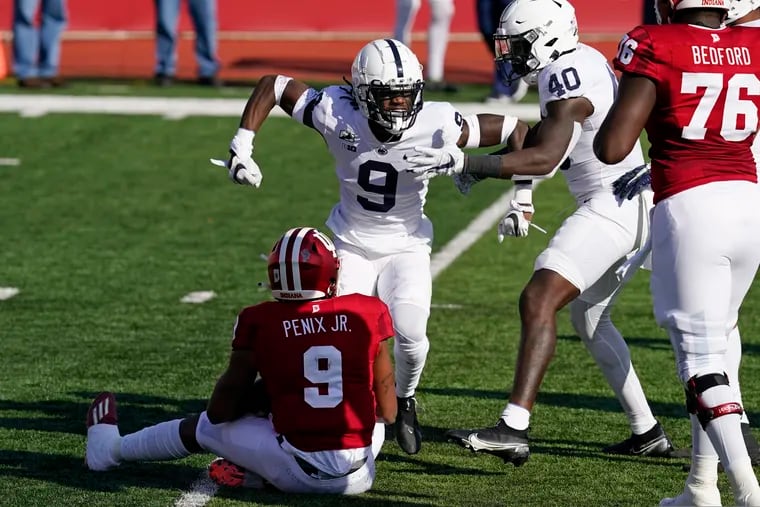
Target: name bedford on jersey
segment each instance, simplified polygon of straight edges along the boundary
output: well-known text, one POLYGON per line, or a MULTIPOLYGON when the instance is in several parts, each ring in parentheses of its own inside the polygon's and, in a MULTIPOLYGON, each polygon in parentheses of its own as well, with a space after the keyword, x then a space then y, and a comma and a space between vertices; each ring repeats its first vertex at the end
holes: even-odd
POLYGON ((725 48, 721 47, 697 46, 691 46, 694 64, 707 65, 739 65, 744 66, 751 65, 751 56, 748 47, 731 47, 725 48))
POLYGON ((343 314, 335 314, 334 321, 326 324, 333 324, 328 328, 324 321, 324 317, 309 317, 297 319, 291 319, 282 321, 283 328, 286 338, 293 336, 301 336, 311 334, 315 334, 331 332, 351 332, 347 325, 348 319, 347 315, 343 314))

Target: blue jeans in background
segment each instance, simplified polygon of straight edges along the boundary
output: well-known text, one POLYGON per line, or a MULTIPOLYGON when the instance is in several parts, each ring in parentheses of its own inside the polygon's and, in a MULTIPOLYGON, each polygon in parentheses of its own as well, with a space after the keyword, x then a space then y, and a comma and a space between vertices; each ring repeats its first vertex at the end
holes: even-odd
MULTIPOLYGON (((219 64, 216 58, 217 46, 217 19, 216 0, 188 0, 189 10, 196 34, 195 45, 195 51, 199 77, 206 78, 215 76, 219 68, 219 64)), ((156 10, 156 60, 155 75, 174 76, 176 72, 177 57, 176 52, 180 0, 155 0, 156 10)))
MULTIPOLYGON (((494 59, 494 50, 493 35, 498 27, 500 18, 504 9, 514 1, 512 0, 477 0, 476 4, 478 28, 488 49, 489 55, 494 59)), ((499 71, 494 64, 494 73, 492 85, 492 92, 494 96, 512 96, 516 91, 519 85, 518 80, 508 85, 504 82, 499 71)))
POLYGON ((64 0, 14 0, 13 23, 13 69, 15 76, 19 79, 28 79, 37 77, 50 78, 57 77, 60 61, 61 36, 67 22, 64 0), (35 16, 41 4, 41 23, 39 30, 34 24, 35 16))

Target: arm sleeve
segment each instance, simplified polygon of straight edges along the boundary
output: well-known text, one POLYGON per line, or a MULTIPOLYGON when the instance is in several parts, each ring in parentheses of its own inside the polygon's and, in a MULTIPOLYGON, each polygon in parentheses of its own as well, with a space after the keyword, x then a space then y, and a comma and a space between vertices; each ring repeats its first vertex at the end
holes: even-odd
POLYGON ((324 131, 324 120, 325 116, 323 98, 324 100, 324 92, 309 88, 298 99, 293 109, 292 118, 301 123, 321 133, 324 131))

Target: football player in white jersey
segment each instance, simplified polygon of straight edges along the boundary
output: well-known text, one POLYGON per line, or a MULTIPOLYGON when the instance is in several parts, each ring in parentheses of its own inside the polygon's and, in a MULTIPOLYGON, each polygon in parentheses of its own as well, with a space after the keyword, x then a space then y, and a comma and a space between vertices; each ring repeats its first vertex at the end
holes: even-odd
POLYGON ((247 103, 230 149, 232 156, 226 165, 234 182, 259 186, 262 174, 252 157, 253 138, 274 106, 278 105, 295 120, 317 131, 323 137, 333 158, 340 189, 340 200, 331 211, 327 224, 333 234, 341 263, 339 294, 358 293, 378 296, 389 306, 395 330, 394 352, 399 413, 394 428, 398 443, 405 452, 415 455, 421 448, 421 431, 417 420, 415 394, 429 349, 426 327, 430 309, 432 287, 430 260, 433 226, 423 212, 429 181, 410 172, 404 156, 414 154, 414 146, 443 147, 468 147, 506 145, 520 147, 528 126, 514 117, 489 114, 472 115, 465 118, 448 102, 423 102, 424 79, 418 59, 408 47, 393 39, 379 39, 371 42, 359 51, 352 65, 352 82, 345 86, 330 86, 318 91, 288 76, 268 75, 261 79, 247 103))
MULTIPOLYGON (((632 435, 624 441, 605 447, 605 452, 634 455, 669 456, 674 449, 649 406, 631 361, 629 348, 609 317, 623 283, 615 272, 637 250, 648 235, 652 191, 640 192, 635 200, 619 199, 612 194, 612 182, 633 168, 645 165, 641 148, 638 143, 621 163, 607 167, 593 154, 592 141, 616 95, 617 81, 603 54, 579 41, 574 8, 564 0, 516 0, 503 11, 495 38, 496 61, 511 64, 508 80, 521 78, 538 85, 542 121, 530 134, 523 149, 503 155, 465 156, 460 150, 419 148, 410 161, 419 167, 414 171, 431 175, 459 173, 510 179, 517 173, 524 175, 547 175, 559 166, 579 207, 568 217, 535 262, 534 274, 520 296, 521 340, 510 400, 495 426, 477 430, 453 430, 448 433, 454 442, 477 451, 485 451, 520 466, 529 456, 527 428, 539 388, 556 346, 556 313, 569 303, 572 324, 611 386, 629 419, 632 435)), ((500 226, 527 221, 520 211, 532 211, 529 192, 514 203, 500 226)))

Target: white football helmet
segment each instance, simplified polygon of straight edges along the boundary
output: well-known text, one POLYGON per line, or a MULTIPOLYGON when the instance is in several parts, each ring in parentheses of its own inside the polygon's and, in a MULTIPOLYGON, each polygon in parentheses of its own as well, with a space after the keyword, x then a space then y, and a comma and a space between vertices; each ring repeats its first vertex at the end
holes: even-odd
POLYGON ((655 13, 658 24, 671 23, 675 11, 683 9, 694 9, 698 8, 707 9, 720 9, 728 11, 733 0, 709 0, 709 3, 704 0, 654 0, 655 13), (705 5, 707 3, 710 5, 705 5))
POLYGON ((364 46, 357 55, 352 66, 352 93, 362 114, 368 119, 377 123, 392 134, 398 134, 412 126, 423 104, 422 92, 424 85, 421 66, 415 54, 401 42, 393 39, 377 39, 364 46), (391 102, 398 97, 404 97, 404 105, 391 102))
POLYGON ((726 24, 732 24, 752 11, 760 8, 760 0, 731 0, 728 14, 725 20, 726 24))
POLYGON ((515 0, 502 13, 497 30, 493 37, 494 41, 496 65, 505 80, 510 83, 521 77, 530 84, 536 84, 539 71, 561 56, 576 49, 579 42, 577 23, 573 6, 565 0, 515 0))

